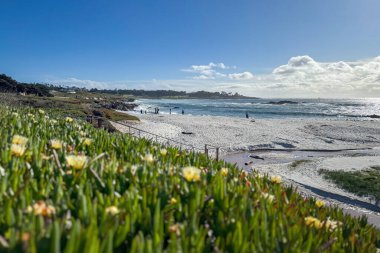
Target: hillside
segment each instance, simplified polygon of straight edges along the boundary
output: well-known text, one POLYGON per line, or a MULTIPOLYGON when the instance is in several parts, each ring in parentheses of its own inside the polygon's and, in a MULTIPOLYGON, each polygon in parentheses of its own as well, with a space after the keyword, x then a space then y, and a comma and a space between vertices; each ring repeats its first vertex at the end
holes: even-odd
POLYGON ((36 95, 42 97, 52 97, 53 95, 49 93, 49 88, 47 85, 43 84, 33 83, 34 84, 26 83, 20 83, 8 76, 4 74, 0 74, 0 92, 11 93, 16 93, 31 94, 36 95))
POLYGON ((71 118, 53 118, 51 113, 30 109, 11 109, 0 106, 0 136, 2 140, 0 148, 0 252, 213 252, 375 252, 379 237, 378 231, 363 218, 359 219, 344 215, 340 209, 325 206, 321 200, 305 199, 296 193, 295 189, 283 186, 280 178, 244 172, 232 165, 214 161, 203 155, 160 146, 143 139, 137 139, 118 133, 110 133, 71 118))

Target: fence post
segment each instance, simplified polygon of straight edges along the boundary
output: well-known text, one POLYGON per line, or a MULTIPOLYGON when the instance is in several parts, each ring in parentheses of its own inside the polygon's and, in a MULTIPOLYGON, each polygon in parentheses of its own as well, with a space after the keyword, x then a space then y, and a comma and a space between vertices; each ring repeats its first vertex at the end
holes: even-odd
POLYGON ((101 128, 102 126, 102 118, 98 118, 98 128, 101 128))
POLYGON ((219 161, 219 147, 217 147, 216 150, 216 161, 219 161))
POLYGON ((208 158, 208 151, 207 144, 205 144, 205 153, 208 158))
POLYGON ((139 130, 138 129, 139 133, 139 138, 141 138, 141 131, 139 130))

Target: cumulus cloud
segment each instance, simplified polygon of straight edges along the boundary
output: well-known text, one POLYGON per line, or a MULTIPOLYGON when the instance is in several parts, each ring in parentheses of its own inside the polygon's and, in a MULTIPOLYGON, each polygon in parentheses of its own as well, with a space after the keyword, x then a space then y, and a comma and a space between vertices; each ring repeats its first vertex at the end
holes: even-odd
POLYGON ((236 73, 228 74, 228 77, 233 80, 248 80, 253 78, 254 77, 252 73, 247 71, 248 72, 236 73))
POLYGON ((108 85, 108 83, 104 82, 94 81, 92 80, 80 79, 73 77, 69 77, 71 78, 53 79, 47 79, 46 82, 56 85, 73 87, 73 86, 82 88, 86 88, 90 89, 94 88, 101 89, 106 89, 108 85))
POLYGON ((223 63, 215 63, 211 62, 207 65, 193 65, 189 68, 185 69, 182 69, 182 71, 196 74, 198 74, 192 78, 197 79, 214 79, 223 77, 227 76, 219 71, 229 69, 234 67, 231 67, 227 66, 223 63))
POLYGON ((309 56, 297 56, 290 59, 286 65, 279 66, 273 70, 272 74, 267 77, 282 81, 286 81, 290 83, 308 83, 312 85, 318 85, 323 86, 331 84, 347 85, 347 87, 351 85, 354 87, 370 83, 378 82, 380 73, 380 57, 369 59, 363 61, 347 62, 342 61, 334 62, 317 62, 309 56))

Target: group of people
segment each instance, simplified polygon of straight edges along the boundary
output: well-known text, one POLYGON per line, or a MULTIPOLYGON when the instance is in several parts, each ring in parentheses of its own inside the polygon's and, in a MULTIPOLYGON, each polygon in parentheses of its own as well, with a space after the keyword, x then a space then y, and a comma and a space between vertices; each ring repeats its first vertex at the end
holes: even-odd
MULTIPOLYGON (((161 110, 157 107, 155 108, 154 109, 154 114, 159 114, 159 110, 161 110)), ((246 111, 245 115, 248 120, 249 117, 249 113, 247 112, 246 111)), ((172 110, 173 109, 169 108, 169 114, 171 114, 172 110)), ((182 109, 182 115, 184 115, 184 109, 182 109)), ((140 110, 141 114, 143 114, 143 110, 142 109, 140 110)), ((147 112, 145 109, 145 114, 147 114, 147 112)))
MULTIPOLYGON (((154 109, 154 114, 159 114, 159 110, 161 110, 157 107, 155 108, 154 109)), ((169 110, 170 115, 172 110, 170 107, 169 110)), ((184 109, 182 109, 182 115, 184 115, 184 109)), ((143 109, 142 110, 141 108, 140 113, 143 114, 143 109)), ((147 114, 147 112, 145 109, 145 114, 147 114)))

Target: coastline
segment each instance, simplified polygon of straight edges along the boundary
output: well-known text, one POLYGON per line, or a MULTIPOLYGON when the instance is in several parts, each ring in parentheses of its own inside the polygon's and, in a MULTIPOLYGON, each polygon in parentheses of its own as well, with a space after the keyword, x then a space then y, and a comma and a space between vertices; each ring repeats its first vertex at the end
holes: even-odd
MULTIPOLYGON (((285 184, 296 186, 301 195, 322 199, 329 205, 338 205, 345 212, 355 216, 365 215, 370 223, 380 227, 380 208, 371 198, 358 196, 339 188, 318 173, 318 169, 339 170, 361 170, 374 165, 380 165, 380 133, 380 123, 376 120, 360 121, 356 120, 324 119, 258 119, 254 120, 250 119, 219 116, 198 116, 170 114, 135 114, 141 121, 131 123, 137 128, 181 142, 193 145, 200 150, 204 148, 204 144, 209 144, 221 147, 223 160, 236 164, 243 169, 270 175, 281 175, 285 184), (308 162, 301 163, 292 169, 292 163, 298 160, 307 160, 308 162), (252 154, 258 156, 259 159, 250 158, 252 154)), ((126 127, 118 124, 113 124, 120 132, 127 132, 126 127)))

